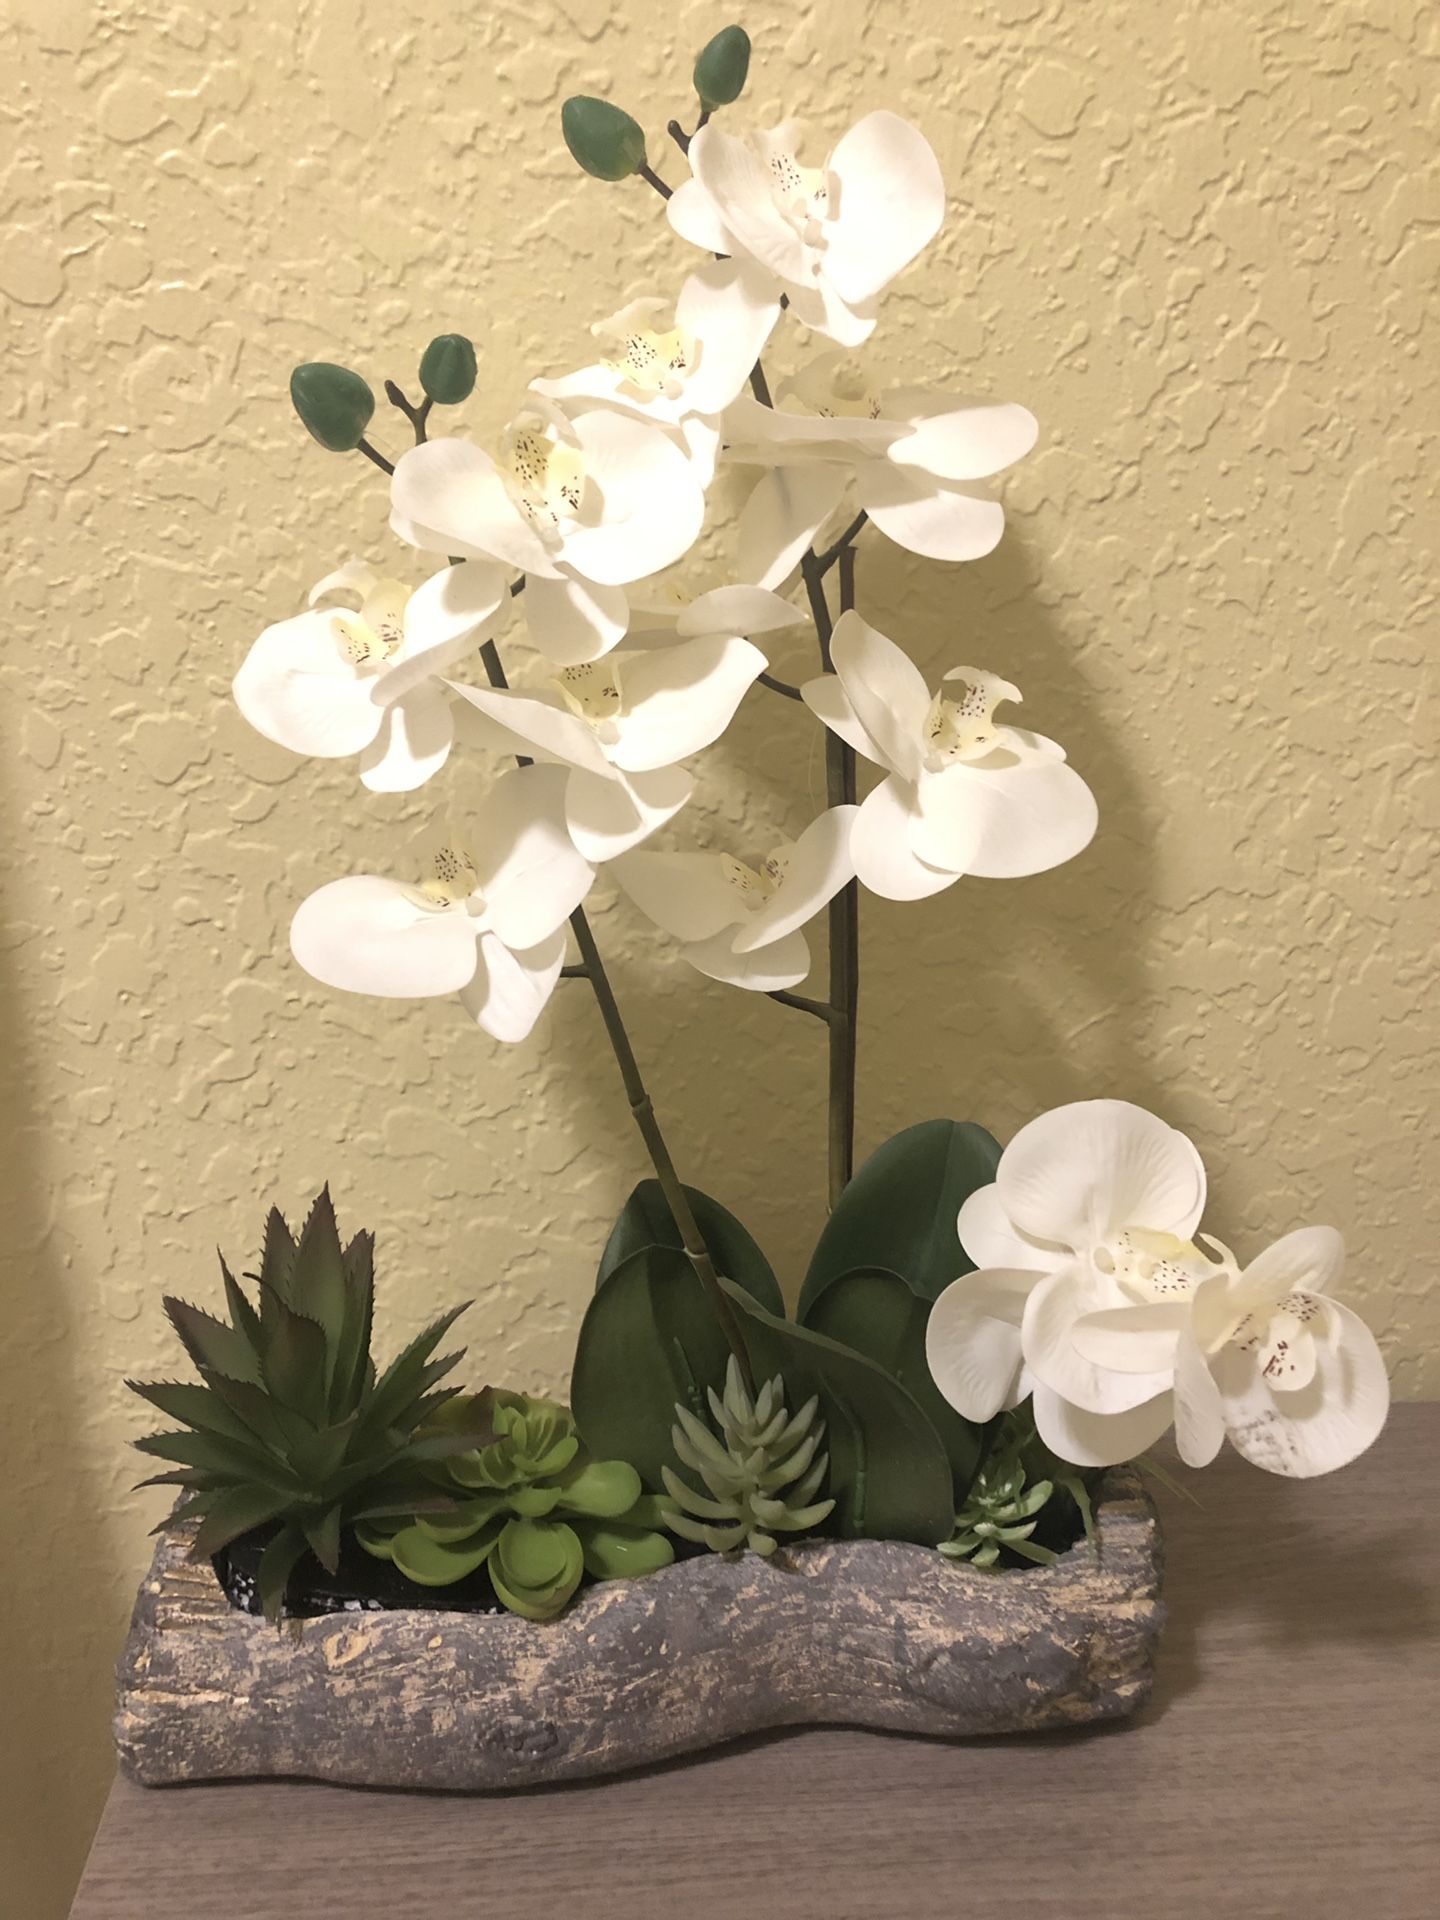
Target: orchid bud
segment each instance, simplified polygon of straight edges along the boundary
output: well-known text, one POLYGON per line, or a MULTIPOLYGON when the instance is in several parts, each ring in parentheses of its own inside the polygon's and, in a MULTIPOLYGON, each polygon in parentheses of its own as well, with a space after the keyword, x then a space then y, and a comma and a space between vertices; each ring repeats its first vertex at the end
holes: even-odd
POLYGON ((569 152, 583 170, 600 180, 619 181, 636 174, 647 163, 644 131, 632 116, 610 103, 590 96, 571 96, 562 106, 562 130, 569 152))
POLYGON ((432 339, 420 361, 419 378, 422 389, 430 400, 440 405, 456 405, 468 398, 474 388, 477 375, 477 359, 472 341, 458 334, 444 334, 432 339))
POLYGON ((694 71, 694 85, 704 111, 709 114, 716 108, 732 104, 740 95, 746 83, 751 51, 750 37, 742 27, 734 24, 723 29, 708 42, 696 60, 694 71))
POLYGON ((333 363, 305 363, 293 369, 289 391, 296 413, 311 436, 324 448, 341 453, 353 450, 360 444, 374 411, 375 398, 367 382, 354 371, 333 363))

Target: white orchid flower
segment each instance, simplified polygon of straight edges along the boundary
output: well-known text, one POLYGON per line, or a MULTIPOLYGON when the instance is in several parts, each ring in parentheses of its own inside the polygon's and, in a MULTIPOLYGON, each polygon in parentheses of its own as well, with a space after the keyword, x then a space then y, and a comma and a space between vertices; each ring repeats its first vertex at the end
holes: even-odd
POLYGON ((857 877, 875 894, 902 901, 940 892, 965 874, 995 878, 1036 874, 1063 863, 1088 846, 1098 821, 1094 797, 1055 741, 995 722, 995 705, 1022 697, 1013 685, 981 670, 961 666, 947 674, 933 697, 922 675, 901 649, 851 610, 836 623, 830 649, 835 671, 802 686, 804 701, 825 724, 888 775, 862 803, 853 838, 857 877))
MULTIPOLYGON (((1306 1479, 1347 1465, 1371 1445, 1385 1423, 1390 1395, 1385 1365, 1372 1332, 1355 1312, 1326 1295, 1343 1270, 1344 1242, 1332 1228, 1312 1227, 1289 1233, 1240 1272, 1232 1259, 1197 1287, 1175 1347, 1175 1422, 1178 1450, 1188 1465, 1204 1466, 1214 1458, 1225 1438, 1249 1462, 1280 1475, 1306 1479)), ((1129 1358, 1136 1340, 1117 1342, 1106 1315, 1077 1331, 1076 1345, 1111 1362, 1129 1358)), ((1158 1325, 1144 1330, 1156 1348, 1166 1335, 1158 1325)))
POLYGON ((802 927, 854 876, 849 841, 856 807, 842 805, 822 813, 794 842, 782 842, 754 867, 727 852, 632 852, 615 861, 612 871, 621 886, 656 925, 680 942, 684 959, 709 977, 755 991, 770 992, 794 986, 808 975, 812 959, 802 927))
POLYGON ((535 379, 532 390, 557 402, 598 401, 674 429, 693 416, 715 418, 736 399, 764 349, 781 310, 778 288, 768 271, 743 258, 712 261, 689 276, 673 304, 659 297, 640 297, 590 331, 608 351, 600 362, 558 379, 535 379))
POLYGON ((768 271, 799 321, 845 345, 858 345, 874 330, 877 294, 930 242, 944 218, 944 187, 936 157, 920 132, 893 113, 881 110, 867 115, 843 136, 821 169, 803 167, 797 156, 805 134, 796 120, 742 139, 711 122, 694 135, 688 152, 693 177, 678 188, 666 204, 670 225, 683 237, 713 253, 749 258, 768 271))
POLYGON ((983 1421, 1032 1394, 1037 1429, 1048 1447, 1077 1465, 1107 1465, 1131 1458, 1156 1442, 1172 1422, 1176 1340, 1194 1294, 1216 1271, 1193 1241, 1206 1196, 1206 1177, 1197 1151, 1187 1137, 1137 1106, 1112 1099, 1062 1105, 1023 1127, 1003 1151, 994 1183, 970 1195, 958 1214, 958 1237, 977 1270, 956 1280, 936 1300, 927 1328, 927 1359, 939 1390, 965 1417, 983 1421), (1088 1357, 1083 1342, 1098 1326, 1108 1339, 1105 1366, 1088 1357), (1132 1342, 1124 1367, 1113 1364, 1126 1341, 1132 1342))
POLYGON ((372 873, 356 875, 324 885, 301 904, 291 924, 291 948, 298 962, 317 980, 346 991, 392 998, 423 998, 457 994, 478 1025, 503 1042, 525 1039, 554 989, 565 955, 565 922, 584 897, 594 878, 593 868, 577 853, 564 826, 563 774, 552 768, 531 767, 506 773, 496 784, 477 813, 473 837, 450 839, 434 853, 423 876, 412 885, 372 873))
POLYGON ((504 571, 494 565, 470 564, 442 569, 415 591, 362 561, 352 560, 317 583, 309 595, 309 611, 265 628, 235 676, 232 692, 243 715, 263 736, 295 752, 328 759, 360 755, 361 781, 374 791, 410 791, 427 781, 447 759, 455 736, 450 696, 441 676, 478 641, 506 598, 504 571), (344 594, 354 606, 320 605, 344 594))
POLYGON ((400 538, 421 550, 501 561, 526 573, 525 616, 535 646, 561 665, 581 664, 602 656, 623 637, 630 617, 625 585, 674 564, 694 543, 704 520, 704 484, 713 460, 713 432, 698 462, 675 438, 649 421, 607 406, 581 406, 569 415, 543 396, 532 394, 504 436, 498 460, 471 442, 455 438, 431 440, 404 453, 391 480, 391 527, 400 538))
MULTIPOLYGON (((727 632, 704 631, 671 644, 619 649, 600 661, 566 667, 545 684, 500 689, 456 684, 455 689, 472 708, 468 730, 483 746, 568 767, 564 799, 565 817, 577 848, 591 862, 607 861, 635 846, 684 805, 693 791, 693 778, 677 764, 712 743, 725 729, 749 686, 766 666, 766 656, 748 640, 727 632)), ((711 619, 720 617, 727 603, 712 600, 711 619)))
POLYGON ((778 386, 772 408, 742 393, 727 411, 724 428, 729 458, 770 466, 748 501, 740 519, 740 571, 764 586, 778 586, 848 497, 894 543, 926 558, 963 563, 992 551, 1003 533, 1004 511, 982 483, 1031 451, 1039 430, 1033 415, 1017 404, 985 402, 923 388, 884 388, 855 356, 837 351, 817 357, 799 376, 778 386))

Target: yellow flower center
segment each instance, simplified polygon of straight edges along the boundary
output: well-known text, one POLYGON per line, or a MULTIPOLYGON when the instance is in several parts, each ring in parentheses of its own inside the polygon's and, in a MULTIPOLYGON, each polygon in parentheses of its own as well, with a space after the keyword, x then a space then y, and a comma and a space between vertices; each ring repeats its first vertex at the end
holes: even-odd
POLYGON ((335 612, 331 620, 331 633, 341 658, 355 668, 378 667, 395 654, 403 644, 405 610, 410 591, 400 582, 386 579, 379 581, 365 594, 359 612, 335 612))
POLYGON ((993 711, 1003 700, 1017 701, 1022 697, 1012 684, 981 670, 962 666, 947 674, 944 683, 931 702, 923 727, 927 769, 935 772, 956 761, 979 759, 995 745, 998 734, 993 711), (951 682, 964 686, 958 696, 945 690, 951 682))
POLYGON ((424 903, 438 909, 459 905, 471 899, 478 890, 478 872, 468 849, 458 842, 447 842, 436 850, 429 862, 426 873, 415 890, 424 903))
POLYGON ((1095 1251, 1095 1266, 1115 1279, 1127 1296, 1142 1305, 1188 1298, 1200 1280, 1215 1270, 1213 1265, 1192 1241, 1182 1241, 1171 1234, 1130 1227, 1119 1234, 1112 1243, 1095 1251))
POLYGON ((728 853, 721 855, 722 872, 726 881, 750 910, 757 910, 768 902, 781 887, 789 870, 792 848, 792 843, 782 843, 755 868, 728 853))
POLYGON ((619 666, 611 658, 564 668, 555 678, 570 711, 591 726, 603 743, 613 744, 619 737, 618 719, 623 709, 623 698, 619 666))
POLYGON ((862 362, 853 355, 837 359, 822 360, 803 371, 788 384, 787 396, 797 400, 805 411, 822 418, 879 419, 882 413, 881 400, 862 362))
POLYGON ((501 468, 516 506, 542 537, 553 536, 580 516, 586 489, 585 461, 580 450, 556 438, 552 430, 530 423, 513 425, 505 437, 501 468))

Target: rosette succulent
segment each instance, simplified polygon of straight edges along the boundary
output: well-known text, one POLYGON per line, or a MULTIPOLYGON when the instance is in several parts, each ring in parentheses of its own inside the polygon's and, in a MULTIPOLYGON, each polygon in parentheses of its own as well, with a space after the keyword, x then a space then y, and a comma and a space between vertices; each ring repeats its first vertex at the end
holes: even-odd
POLYGON ((586 1573, 599 1580, 646 1574, 672 1562, 674 1549, 658 1528, 656 1502, 644 1494, 638 1473, 626 1461, 593 1459, 583 1446, 568 1408, 547 1399, 489 1388, 470 1399, 453 1401, 440 1412, 433 1431, 465 1433, 468 1444, 432 1469, 432 1485, 453 1500, 453 1510, 440 1514, 420 1512, 403 1519, 377 1517, 356 1529, 360 1544, 420 1586, 448 1586, 485 1566, 497 1598, 511 1611, 533 1620, 549 1620, 563 1611, 586 1573))
POLYGON ((142 1484, 183 1486, 187 1493, 168 1520, 199 1519, 191 1557, 203 1561, 251 1530, 273 1529, 260 1561, 258 1588, 267 1619, 279 1618, 288 1580, 307 1549, 332 1574, 338 1570, 342 1532, 359 1522, 449 1504, 421 1466, 472 1444, 458 1423, 425 1427, 458 1390, 439 1385, 462 1356, 459 1352, 436 1359, 434 1350, 464 1307, 456 1307, 417 1336, 378 1378, 370 1353, 373 1306, 373 1235, 362 1231, 342 1250, 328 1188, 316 1200, 297 1241, 276 1209, 269 1214, 257 1286, 258 1307, 220 1260, 230 1319, 219 1319, 184 1301, 167 1297, 164 1307, 203 1382, 127 1383, 179 1426, 135 1441, 140 1452, 178 1464, 142 1484))
POLYGON ((752 1399, 733 1356, 729 1362, 723 1399, 710 1388, 707 1393, 719 1435, 678 1403, 671 1442, 680 1461, 699 1475, 709 1495, 701 1495, 668 1466, 661 1468, 668 1499, 660 1502, 661 1522, 678 1536, 723 1554, 738 1555, 747 1548, 766 1557, 776 1552, 778 1533, 797 1533, 819 1524, 834 1509, 834 1499, 815 1500, 828 1467, 828 1455, 818 1453, 826 1424, 817 1417, 819 1396, 814 1396, 792 1417, 785 1406, 783 1379, 778 1375, 763 1384, 752 1399))

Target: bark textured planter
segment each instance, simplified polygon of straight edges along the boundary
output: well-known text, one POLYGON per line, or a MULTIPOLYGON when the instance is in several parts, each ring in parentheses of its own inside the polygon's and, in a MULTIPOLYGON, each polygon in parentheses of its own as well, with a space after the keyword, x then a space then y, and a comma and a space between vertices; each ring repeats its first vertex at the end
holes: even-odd
POLYGON ((1162 1618, 1160 1543, 1154 1507, 1130 1468, 1108 1474, 1096 1506, 1098 1544, 1080 1543, 1051 1568, 1000 1574, 981 1572, 914 1545, 865 1541, 805 1543, 773 1562, 701 1556, 637 1581, 594 1585, 555 1623, 431 1611, 337 1612, 278 1630, 229 1607, 210 1567, 188 1563, 189 1528, 166 1531, 140 1593, 119 1674, 116 1740, 125 1771, 145 1785, 231 1778, 294 1777, 370 1786, 481 1791, 601 1775, 699 1750, 757 1730, 808 1724, 845 1724, 936 1736, 994 1735, 1125 1716, 1147 1697, 1162 1618))

